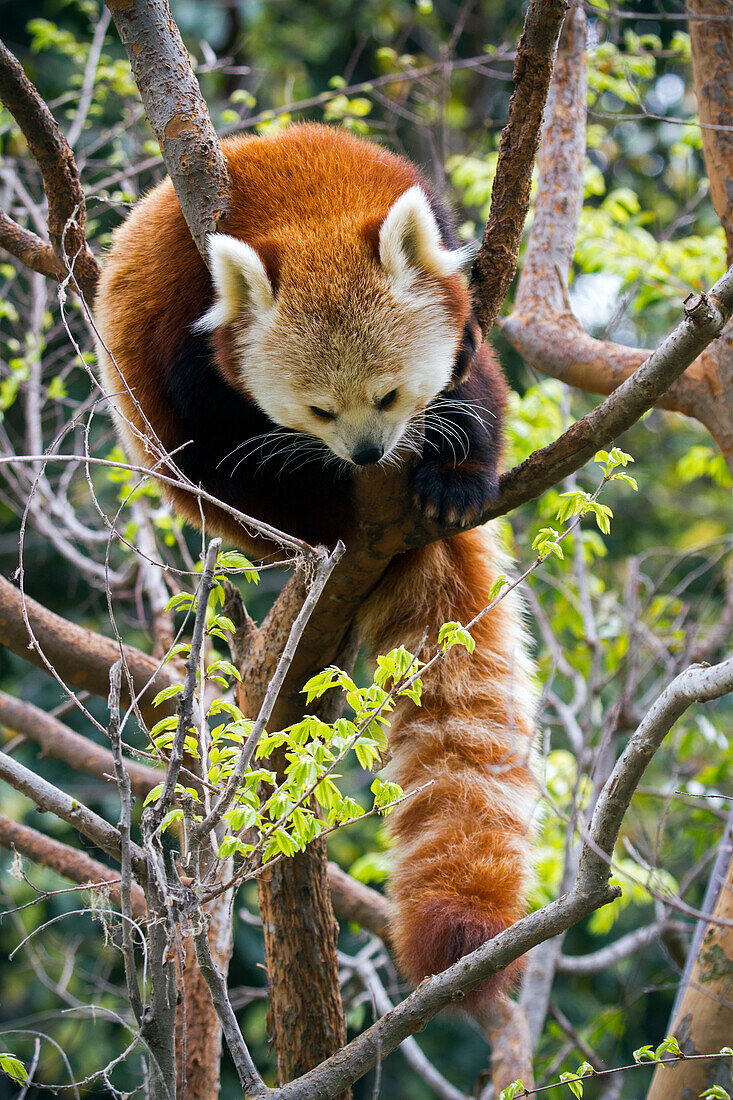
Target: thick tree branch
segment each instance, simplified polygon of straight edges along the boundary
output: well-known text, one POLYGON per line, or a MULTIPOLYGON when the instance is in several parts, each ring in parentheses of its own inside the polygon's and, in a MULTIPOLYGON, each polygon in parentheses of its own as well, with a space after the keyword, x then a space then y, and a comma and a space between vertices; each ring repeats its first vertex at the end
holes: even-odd
MULTIPOLYGON (((32 630, 45 657, 61 677, 76 688, 87 690, 98 697, 107 698, 110 668, 120 656, 120 647, 115 641, 79 626, 55 614, 27 596, 23 599, 19 589, 0 576, 0 642, 16 654, 40 668, 47 668, 46 662, 30 641, 23 614, 24 604, 32 630)), ((153 722, 166 712, 152 707, 152 700, 157 691, 171 683, 171 674, 167 666, 160 668, 152 658, 133 647, 123 646, 125 663, 135 686, 135 691, 140 693, 139 704, 145 721, 153 722)), ((122 701, 129 704, 129 695, 123 690, 122 701)))
MULTIPOLYGON (((34 773, 4 753, 0 752, 0 778, 33 801, 40 811, 49 812, 67 823, 109 855, 119 860, 121 849, 120 832, 103 818, 78 801, 34 773)), ((132 867, 139 881, 145 882, 146 877, 146 854, 140 846, 131 843, 131 855, 132 867)))
POLYGON ((106 0, 129 59, 147 117, 158 141, 166 168, 172 180, 186 222, 202 257, 208 262, 206 237, 219 229, 229 207, 230 179, 228 168, 179 31, 166 0, 106 0))
POLYGON ((57 257, 52 246, 30 230, 19 225, 4 212, 0 210, 0 246, 31 270, 50 278, 60 279, 64 273, 64 267, 57 257))
MULTIPOLYGON (((73 768, 104 780, 114 779, 114 759, 110 752, 85 737, 74 732, 61 722, 32 704, 0 692, 0 723, 24 735, 42 747, 42 756, 65 761, 73 768)), ((162 780, 163 772, 126 759, 125 765, 134 793, 142 798, 162 780)))
MULTIPOLYGON (((567 286, 570 275, 583 196, 583 171, 585 156, 586 104, 585 16, 579 4, 565 22, 548 103, 538 163, 540 175, 532 227, 511 316, 500 321, 502 332, 528 363, 538 370, 583 390, 603 394, 611 393, 648 358, 644 350, 594 339, 585 333, 567 305, 567 286)), ((659 406, 696 418, 707 427, 733 469, 733 358, 729 350, 727 333, 706 351, 679 377, 673 380, 655 402, 659 406)), ((707 144, 715 143, 715 157, 705 148, 709 177, 719 176, 718 191, 722 193, 733 169, 730 155, 724 160, 733 147, 725 131, 717 131, 720 141, 711 136, 707 144)), ((708 94, 708 109, 715 109, 717 123, 723 123, 729 114, 728 91, 722 87, 708 94)), ((733 33, 729 24, 724 33, 719 28, 715 36, 730 38, 728 53, 733 52, 733 33)), ((702 38, 712 33, 704 22, 694 24, 702 38)), ((716 0, 698 0, 712 7, 716 0)))
POLYGON ((71 268, 78 286, 87 297, 93 296, 100 269, 86 242, 85 235, 86 206, 72 150, 48 108, 14 56, 0 40, 0 99, 17 122, 39 167, 48 204, 48 230, 53 249, 62 271, 71 268))
POLYGON ((557 935, 618 895, 618 890, 609 886, 611 859, 623 818, 645 769, 675 722, 693 702, 713 700, 733 691, 733 657, 715 666, 693 666, 678 676, 657 699, 631 739, 600 794, 585 839, 575 883, 568 894, 523 919, 440 974, 424 981, 414 993, 321 1066, 273 1092, 277 1100, 330 1100, 346 1085, 351 1084, 448 1004, 461 999, 487 977, 501 969, 535 945, 557 935))
POLYGON ((510 102, 508 123, 502 133, 489 217, 484 233, 481 247, 475 259, 471 278, 475 309, 485 337, 489 335, 515 273, 519 247, 529 206, 532 171, 539 143, 544 109, 550 83, 559 33, 568 7, 567 0, 530 0, 521 37, 518 44, 514 70, 515 89, 510 102))
MULTIPOLYGON (((0 814, 0 845, 8 849, 12 848, 32 861, 50 869, 80 885, 87 884, 109 883, 109 893, 115 904, 120 905, 120 874, 84 853, 49 837, 25 825, 14 821, 0 814)), ((131 883, 131 908, 134 919, 141 920, 146 916, 146 905, 144 892, 138 884, 131 883)))

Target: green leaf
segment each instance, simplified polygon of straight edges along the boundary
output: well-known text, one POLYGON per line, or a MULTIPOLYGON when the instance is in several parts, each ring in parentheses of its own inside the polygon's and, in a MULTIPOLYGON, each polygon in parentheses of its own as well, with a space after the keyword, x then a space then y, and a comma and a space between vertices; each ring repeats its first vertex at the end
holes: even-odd
POLYGON ((152 706, 156 707, 166 700, 171 698, 176 695, 183 693, 185 687, 181 684, 173 684, 157 693, 153 700, 152 706))
POLYGON ((458 645, 462 645, 471 655, 475 649, 475 640, 470 633, 459 622, 449 622, 442 625, 439 630, 438 641, 442 646, 444 651, 453 646, 458 645))
POLYGON ((490 587, 488 596, 491 603, 500 593, 503 587, 507 586, 509 582, 507 578, 504 574, 499 574, 490 587))
POLYGON ((174 808, 166 813, 163 818, 161 824, 161 832, 176 825, 183 821, 183 811, 178 808, 174 808))
POLYGON ((596 1072, 594 1067, 588 1062, 584 1060, 578 1067, 576 1072, 578 1077, 582 1077, 592 1075, 596 1072))
POLYGON ((243 713, 233 702, 223 699, 215 699, 209 708, 207 715, 209 717, 222 713, 226 713, 237 722, 246 720, 243 713))
POLYGON ((514 1100, 515 1097, 519 1095, 528 1095, 525 1087, 521 1079, 517 1079, 504 1089, 503 1089, 499 1095, 499 1100, 514 1100))
POLYGON ((660 1058, 666 1053, 681 1057, 682 1055, 677 1039, 673 1036, 668 1036, 657 1048, 655 1054, 656 1058, 660 1058))
POLYGON ((580 1099, 583 1095, 583 1086, 576 1074, 565 1072, 560 1074, 560 1081, 568 1086, 568 1087, 574 1095, 580 1099))
POLYGON ((189 593, 183 592, 175 595, 166 603, 166 610, 170 611, 185 607, 189 611, 195 602, 194 596, 189 593))
POLYGON ((181 642, 174 645, 168 652, 164 659, 163 663, 167 662, 180 654, 190 655, 191 647, 190 643, 181 642))
POLYGON ((640 1063, 647 1061, 653 1061, 657 1059, 653 1048, 651 1045, 647 1044, 633 1051, 633 1058, 635 1062, 640 1063))
POLYGON ((158 736, 162 733, 175 730, 178 724, 178 718, 174 715, 170 715, 156 723, 150 730, 150 738, 155 741, 158 736))
POLYGON ((729 1093, 721 1086, 716 1085, 707 1089, 699 1095, 702 1098, 713 1100, 731 1100, 729 1093))
POLYGON ((28 1074, 24 1065, 19 1059, 8 1053, 4 1052, 0 1054, 0 1069, 18 1083, 22 1083, 28 1081, 28 1074))
POLYGON ((220 671, 240 682, 242 679, 241 675, 237 668, 230 662, 223 659, 219 659, 208 665, 206 672, 207 678, 214 679, 212 674, 220 671))
POLYGON ((255 584, 259 582, 259 575, 258 571, 251 561, 238 551, 228 551, 219 555, 217 561, 217 568, 228 570, 232 570, 243 571, 247 581, 255 584))
POLYGON ((159 797, 162 792, 163 788, 163 784, 160 784, 151 789, 151 790, 147 795, 144 801, 143 805, 146 806, 152 802, 156 801, 159 797))

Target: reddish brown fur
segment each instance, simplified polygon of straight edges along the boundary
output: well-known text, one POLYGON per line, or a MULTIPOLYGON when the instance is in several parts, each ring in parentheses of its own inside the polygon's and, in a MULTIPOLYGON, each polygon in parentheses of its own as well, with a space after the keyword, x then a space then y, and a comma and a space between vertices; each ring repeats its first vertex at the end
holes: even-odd
MULTIPOLYGON (((531 766, 533 708, 530 670, 525 654, 520 607, 512 596, 473 629, 477 650, 472 658, 455 648, 425 680, 422 708, 401 702, 392 731, 392 775, 407 790, 432 780, 432 786, 401 804, 389 820, 397 841, 390 890, 393 909, 392 936, 400 964, 412 981, 441 970, 522 915, 530 874, 529 821, 534 794, 531 766)), ((301 126, 264 139, 236 139, 224 144, 233 179, 233 206, 223 231, 256 245, 283 299, 297 303, 306 282, 322 316, 338 315, 341 271, 356 271, 378 262, 379 225, 396 199, 421 178, 415 167, 382 149, 325 127, 301 126), (321 231, 323 195, 343 216, 333 239, 324 241, 321 231)), ((101 363, 108 392, 116 394, 122 414, 144 433, 146 417, 169 450, 179 442, 180 426, 164 388, 164 375, 191 326, 212 303, 211 280, 188 232, 169 180, 144 199, 115 234, 114 247, 100 282, 96 313, 103 339, 116 356, 144 416, 124 389, 111 363, 101 363)), ((362 625, 377 653, 401 643, 416 650, 427 626, 430 646, 446 620, 466 622, 489 601, 488 592, 501 564, 498 543, 487 530, 475 530, 399 558, 364 609, 362 625)), ((436 283, 456 324, 462 327, 470 307, 465 281, 458 275, 436 283)), ((254 554, 259 548, 241 527, 214 506, 203 506, 207 525, 254 554)), ((220 373, 233 385, 239 385, 229 331, 222 327, 214 336, 220 373)), ((486 350, 474 369, 484 372, 500 409, 505 384, 486 350)), ((200 526, 199 505, 191 495, 174 489, 169 493, 178 511, 200 526)), ((311 501, 285 501, 295 519, 311 501)), ((127 436, 138 456, 147 461, 143 444, 127 436)), ((486 993, 487 986, 472 997, 474 1003, 486 993)))
MULTIPOLYGON (((510 597, 471 629, 477 645, 472 657, 455 647, 425 678, 421 709, 401 702, 391 733, 391 775, 406 791, 430 782, 426 790, 409 798, 394 811, 388 822, 396 840, 394 869, 389 886, 393 909, 391 933, 400 966, 414 982, 441 970, 522 916, 530 878, 530 821, 537 791, 532 774, 533 695, 519 608, 510 597)), ((478 529, 399 558, 364 613, 365 627, 382 649, 401 643, 416 648, 426 627, 433 641, 443 621, 458 620, 465 624, 489 601, 488 593, 502 561, 496 539, 488 529, 478 529)), ((466 1000, 469 1008, 479 1003, 507 977, 487 981, 466 1000)))

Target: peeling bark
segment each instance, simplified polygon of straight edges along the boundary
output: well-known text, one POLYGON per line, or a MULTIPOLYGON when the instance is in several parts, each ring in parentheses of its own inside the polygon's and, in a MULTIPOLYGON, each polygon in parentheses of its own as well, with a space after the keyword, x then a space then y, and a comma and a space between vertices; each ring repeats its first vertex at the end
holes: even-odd
MULTIPOLYGON (((540 175, 533 222, 512 315, 500 322, 503 334, 529 364, 542 373, 585 391, 608 395, 629 378, 647 358, 647 351, 594 339, 585 333, 567 304, 567 286, 576 240, 578 218, 582 204, 585 149, 586 106, 585 15, 578 5, 565 23, 549 98, 538 164, 540 175)), ((707 428, 733 471, 733 332, 727 330, 656 399, 657 406, 696 418, 707 428)), ((733 96, 725 59, 733 56, 733 31, 729 24, 713 24, 715 31, 698 20, 691 20, 691 30, 698 28, 698 46, 693 39, 693 51, 712 48, 724 57, 715 70, 714 93, 709 91, 707 110, 715 123, 727 125, 733 96)), ((718 137, 708 142, 716 152, 711 157, 705 144, 706 162, 711 181, 718 176, 717 192, 728 192, 733 174, 733 142, 725 132, 703 130, 718 137)), ((720 0, 698 0, 699 6, 713 8, 720 0)), ((708 74, 712 65, 703 66, 708 74)))

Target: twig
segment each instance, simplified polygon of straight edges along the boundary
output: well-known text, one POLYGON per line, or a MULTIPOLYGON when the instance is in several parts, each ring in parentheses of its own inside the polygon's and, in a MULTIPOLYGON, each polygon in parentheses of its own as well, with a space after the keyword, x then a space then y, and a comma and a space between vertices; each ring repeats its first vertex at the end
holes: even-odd
POLYGON ((121 872, 120 897, 122 917, 122 951, 127 991, 131 1006, 138 1022, 142 1022, 142 1006, 136 970, 132 924, 131 883, 131 794, 130 777, 124 766, 120 728, 120 713, 121 661, 116 661, 110 671, 109 713, 109 738, 111 743, 117 784, 121 805, 118 827, 121 840, 121 872))
POLYGON ((91 297, 95 289, 100 269, 86 242, 84 230, 85 222, 85 201, 72 151, 49 109, 25 74, 19 62, 0 40, 0 99, 16 120, 40 169, 48 204, 48 230, 55 254, 65 272, 66 267, 63 261, 63 240, 66 235, 66 248, 74 258, 74 277, 85 294, 91 297))
POLYGON ((333 551, 319 563, 315 577, 301 608, 293 623, 275 672, 269 683, 258 715, 224 791, 202 823, 198 826, 197 836, 202 839, 216 826, 230 807, 275 705, 280 691, 307 623, 333 570, 345 553, 344 544, 339 541, 333 551))
POLYGON ((221 547, 221 539, 217 538, 211 541, 207 550, 198 595, 190 651, 186 664, 186 674, 183 693, 180 698, 177 728, 171 748, 169 762, 163 789, 150 815, 158 826, 171 805, 184 755, 185 740, 193 724, 194 696, 196 690, 200 659, 204 637, 209 595, 212 587, 218 554, 221 547))

